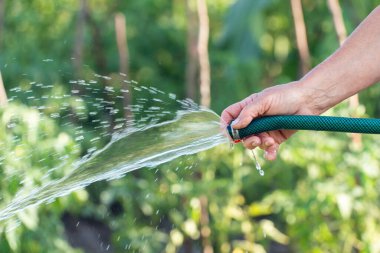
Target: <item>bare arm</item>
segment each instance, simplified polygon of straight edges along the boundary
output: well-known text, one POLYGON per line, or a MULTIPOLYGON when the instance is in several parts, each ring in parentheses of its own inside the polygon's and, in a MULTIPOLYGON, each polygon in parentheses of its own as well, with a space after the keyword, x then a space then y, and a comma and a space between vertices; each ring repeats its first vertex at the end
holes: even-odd
MULTIPOLYGON (((238 129, 243 128, 249 124, 254 118, 265 115, 288 114, 321 114, 343 100, 364 89, 380 80, 380 7, 377 7, 358 27, 338 50, 323 62, 317 66, 299 81, 272 87, 259 93, 253 94, 245 99, 226 108, 222 114, 222 122, 229 124, 232 120, 235 120, 234 128, 238 129)), ((276 153, 280 144, 292 135, 295 131, 286 131, 280 130, 260 134, 257 136, 251 136, 244 141, 244 145, 248 148, 254 148, 258 146, 266 151, 266 158, 272 160, 276 158, 276 153)))
POLYGON ((380 7, 377 7, 358 27, 338 50, 331 56, 308 73, 305 77, 301 79, 301 86, 306 90, 308 95, 315 101, 315 108, 320 114, 345 99, 364 89, 380 80, 380 7))

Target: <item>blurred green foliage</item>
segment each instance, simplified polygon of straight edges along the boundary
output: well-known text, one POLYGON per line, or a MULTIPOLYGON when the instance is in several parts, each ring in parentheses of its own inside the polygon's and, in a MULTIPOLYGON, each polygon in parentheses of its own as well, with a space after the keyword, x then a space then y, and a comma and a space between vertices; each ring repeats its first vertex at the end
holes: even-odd
MULTIPOLYGON (((30 191, 44 183, 61 177, 71 169, 69 165, 79 157, 79 150, 74 141, 67 133, 61 132, 54 120, 47 118, 38 111, 22 105, 12 104, 0 112, 1 159, 1 200, 5 203, 16 197, 16 193, 20 194, 30 191), (64 157, 64 162, 59 158, 64 157), (23 192, 18 192, 21 188, 23 192)), ((1 252, 64 252, 72 249, 62 237, 63 227, 60 221, 60 216, 64 210, 62 205, 66 202, 76 203, 74 195, 66 200, 59 200, 50 207, 43 206, 39 208, 33 207, 18 213, 17 216, 3 222, 0 226, 2 232, 1 247, 1 252), (21 225, 17 225, 21 221, 21 225)))
MULTIPOLYGON (((176 160, 153 169, 143 169, 128 174, 123 178, 108 182, 99 182, 46 205, 31 208, 6 221, 1 221, 0 252, 81 252, 66 241, 62 217, 66 211, 77 216, 97 219, 107 224, 112 230, 112 251, 117 252, 200 252, 209 244, 217 252, 274 252, 281 244, 293 252, 380 252, 379 166, 380 140, 377 136, 363 136, 363 148, 356 148, 346 134, 298 133, 282 147, 278 161, 269 163, 259 159, 266 173, 262 178, 256 171, 249 152, 238 146, 231 150, 226 147, 219 147, 206 152, 176 160), (204 206, 209 220, 204 220, 204 206)), ((89 141, 103 134, 98 122, 113 121, 109 112, 93 105, 101 99, 113 100, 116 95, 102 93, 80 98, 74 94, 64 97, 74 86, 69 80, 78 80, 72 58, 76 37, 75 28, 81 1, 65 0, 9 0, 4 2, 3 26, 0 30, 0 68, 11 104, 0 111, 0 184, 2 205, 10 201, 19 190, 29 191, 45 182, 59 178, 70 171, 70 164, 92 148, 104 145, 109 139, 103 138, 96 142, 89 141), (49 89, 36 89, 33 82, 51 85, 49 89), (53 96, 62 96, 60 100, 48 98, 53 96), (65 117, 74 114, 73 118, 65 121, 65 117), (77 134, 78 126, 83 140, 77 134)), ((216 0, 208 2, 211 34, 209 46, 212 71, 212 108, 219 113, 228 105, 268 86, 297 79, 299 62, 289 1, 216 0)), ((117 11, 126 15, 131 68, 128 78, 175 94, 180 98, 185 98, 186 39, 187 19, 184 1, 122 1, 88 0, 92 23, 85 26, 84 37, 83 79, 93 79, 92 73, 111 76, 119 72, 118 53, 115 40, 113 17, 117 11)), ((317 64, 339 47, 326 1, 304 0, 303 5, 313 66, 317 64)), ((379 1, 341 1, 346 27, 350 33, 379 1)), ((361 106, 353 113, 358 116, 380 117, 380 87, 373 87, 360 95, 361 106)), ((329 113, 349 116, 346 104, 329 113)), ((109 83, 94 84, 99 90, 109 83)), ((119 92, 121 88, 117 82, 113 84, 119 92)))

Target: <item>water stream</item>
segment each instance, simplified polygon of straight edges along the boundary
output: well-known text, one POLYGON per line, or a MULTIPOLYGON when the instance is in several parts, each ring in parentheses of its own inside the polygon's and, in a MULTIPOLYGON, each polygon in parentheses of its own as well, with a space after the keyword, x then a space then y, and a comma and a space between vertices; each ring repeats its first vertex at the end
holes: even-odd
MULTIPOLYGON (((22 103, 33 109, 35 114, 39 114, 38 121, 42 121, 51 118, 62 127, 62 131, 71 131, 70 135, 75 141, 77 149, 84 153, 83 147, 89 148, 86 154, 79 160, 71 164, 67 159, 70 154, 49 152, 49 156, 56 157, 63 163, 53 168, 39 168, 45 171, 41 186, 37 186, 32 182, 23 187, 25 182, 21 181, 19 190, 13 198, 6 203, 2 203, 0 210, 0 221, 5 220, 28 207, 52 202, 57 198, 63 196, 101 180, 111 180, 123 177, 127 173, 145 167, 152 168, 181 156, 194 154, 211 148, 223 143, 229 143, 228 138, 220 131, 220 117, 211 110, 200 107, 189 99, 179 100, 174 93, 166 93, 154 87, 139 85, 131 80, 125 80, 125 76, 121 74, 114 82, 128 83, 129 89, 118 89, 110 85, 111 77, 94 74, 90 80, 70 80, 64 85, 67 89, 50 83, 46 85, 43 81, 19 81, 22 85, 10 89, 9 103, 22 103), (123 108, 123 95, 130 92, 134 95, 134 104, 123 108), (50 175, 53 171, 64 172, 64 176, 58 178, 50 175), (122 116, 125 109, 130 111, 132 118, 122 116), (97 135, 88 135, 89 131, 97 135)), ((12 160, 12 154, 5 153, 0 155, 0 162, 6 158, 12 160)), ((260 174, 264 174, 253 153, 256 167, 260 174)), ((13 138, 13 145, 19 145, 18 139, 13 138)), ((13 171, 22 177, 23 171, 13 171)))
POLYGON ((114 135, 112 139, 106 146, 90 155, 83 158, 73 165, 74 168, 71 173, 58 180, 49 182, 40 187, 28 192, 19 192, 13 200, 0 210, 0 220, 6 219, 12 216, 16 213, 30 206, 46 203, 54 200, 55 198, 66 195, 74 191, 82 188, 94 182, 102 180, 110 180, 122 177, 127 173, 134 170, 145 167, 154 167, 183 155, 188 155, 209 149, 222 143, 228 142, 228 140, 220 131, 219 116, 215 113, 208 109, 188 107, 189 108, 177 111, 174 119, 158 123, 152 123, 142 126, 131 126, 120 132, 114 135))

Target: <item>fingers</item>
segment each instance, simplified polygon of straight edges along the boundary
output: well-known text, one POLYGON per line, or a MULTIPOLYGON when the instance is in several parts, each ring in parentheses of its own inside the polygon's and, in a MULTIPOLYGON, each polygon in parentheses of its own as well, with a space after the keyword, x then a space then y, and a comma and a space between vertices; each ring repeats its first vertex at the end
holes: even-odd
POLYGON ((228 107, 222 112, 221 119, 222 123, 229 124, 234 120, 233 128, 238 129, 246 127, 252 120, 260 114, 258 110, 261 106, 258 100, 258 94, 252 94, 252 95, 243 100, 228 107))
POLYGON ((270 161, 275 160, 277 156, 278 144, 276 144, 269 146, 266 150, 265 148, 265 153, 264 155, 265 159, 270 160, 270 161))
POLYGON ((227 125, 231 123, 234 119, 236 119, 242 110, 243 108, 242 104, 239 102, 228 107, 222 112, 221 117, 221 122, 223 125, 227 125))
POLYGON ((267 133, 262 133, 259 135, 261 139, 261 143, 262 143, 260 147, 261 148, 265 150, 269 147, 275 144, 275 140, 267 133))
POLYGON ((247 138, 245 138, 243 143, 245 147, 249 149, 253 149, 261 145, 261 139, 257 136, 251 136, 247 138))
POLYGON ((258 114, 254 107, 255 106, 250 105, 243 108, 238 116, 234 121, 233 128, 238 129, 240 129, 246 127, 258 114))
POLYGON ((243 105, 244 105, 238 116, 234 122, 233 128, 238 129, 244 128, 245 127, 255 118, 259 116, 264 114, 263 108, 265 107, 265 103, 262 100, 258 94, 254 94, 239 103, 243 105))
POLYGON ((265 152, 265 156, 264 154, 265 159, 270 160, 275 160, 277 155, 277 151, 279 146, 279 143, 271 136, 267 133, 264 133, 260 134, 261 139, 261 143, 260 148, 264 150, 265 152))
POLYGON ((279 143, 272 137, 267 133, 263 133, 257 136, 251 136, 245 139, 243 143, 245 147, 249 149, 253 149, 257 147, 259 147, 265 151, 264 157, 268 160, 275 160, 277 156, 277 152, 279 147, 279 143))
POLYGON ((243 143, 245 147, 249 149, 253 149, 257 147, 259 147, 264 150, 265 150, 274 145, 277 144, 278 147, 279 143, 271 136, 267 133, 262 133, 256 136, 255 134, 244 139, 243 143))

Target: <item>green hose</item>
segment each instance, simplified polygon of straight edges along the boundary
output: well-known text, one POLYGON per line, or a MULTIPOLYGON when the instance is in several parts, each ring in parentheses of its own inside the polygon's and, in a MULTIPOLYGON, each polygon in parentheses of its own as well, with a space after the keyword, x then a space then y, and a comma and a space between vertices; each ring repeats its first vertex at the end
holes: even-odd
POLYGON ((228 132, 233 140, 237 142, 246 137, 264 132, 275 130, 310 130, 321 131, 344 132, 355 133, 376 134, 380 134, 380 119, 368 118, 354 118, 338 117, 326 116, 304 115, 280 115, 276 116, 268 116, 255 119, 246 127, 242 129, 236 130, 229 125, 227 128, 228 132))

